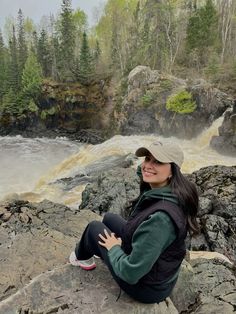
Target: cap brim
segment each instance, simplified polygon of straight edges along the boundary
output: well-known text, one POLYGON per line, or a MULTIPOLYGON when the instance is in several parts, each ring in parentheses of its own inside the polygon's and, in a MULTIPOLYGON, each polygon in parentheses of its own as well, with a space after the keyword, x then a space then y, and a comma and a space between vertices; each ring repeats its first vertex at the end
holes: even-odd
POLYGON ((153 148, 151 146, 148 150, 146 147, 140 147, 135 153, 136 156, 138 157, 142 157, 147 156, 151 154, 154 158, 163 163, 169 163, 172 161, 162 153, 160 148, 159 147, 158 152, 151 149, 153 148))
POLYGON ((143 147, 142 147, 138 149, 137 149, 135 153, 135 154, 137 157, 141 157, 149 155, 151 153, 147 148, 143 147))

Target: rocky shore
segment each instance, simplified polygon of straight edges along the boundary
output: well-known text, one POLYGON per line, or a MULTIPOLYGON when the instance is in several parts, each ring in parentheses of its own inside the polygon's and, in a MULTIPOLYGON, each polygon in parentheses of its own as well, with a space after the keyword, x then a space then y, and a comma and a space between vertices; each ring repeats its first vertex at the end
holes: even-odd
MULTIPOLYGON (((183 264, 178 282, 170 298, 160 304, 146 305, 133 301, 123 292, 118 301, 119 289, 114 282, 101 261, 97 260, 97 268, 91 272, 85 272, 68 264, 68 256, 88 222, 95 219, 102 219, 100 214, 108 210, 126 215, 123 207, 138 193, 137 178, 134 169, 130 167, 132 157, 119 161, 114 169, 107 171, 103 170, 91 173, 89 182, 83 193, 83 197, 80 209, 74 210, 63 205, 50 202, 46 200, 40 203, 30 203, 26 201, 14 200, 0 204, 0 256, 1 261, 0 276, 0 314, 19 313, 23 314, 76 313, 141 313, 146 314, 153 313, 157 314, 192 313, 204 314, 213 313, 234 313, 236 308, 236 283, 234 262, 236 258, 235 246, 236 222, 236 193, 235 189, 236 173, 236 167, 213 166, 203 168, 188 177, 197 184, 200 195, 200 206, 199 221, 202 227, 201 235, 194 239, 188 239, 188 247, 190 251, 183 264)), ((79 175, 76 182, 75 178, 64 180, 63 184, 68 191, 76 185, 80 184, 79 175)))

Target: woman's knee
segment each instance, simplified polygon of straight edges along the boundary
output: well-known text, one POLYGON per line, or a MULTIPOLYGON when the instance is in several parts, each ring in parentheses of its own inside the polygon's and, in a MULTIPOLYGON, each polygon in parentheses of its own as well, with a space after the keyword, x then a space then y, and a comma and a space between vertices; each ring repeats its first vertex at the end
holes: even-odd
POLYGON ((96 228, 101 227, 102 223, 101 221, 94 220, 90 222, 89 221, 88 228, 91 229, 98 229, 96 228))
POLYGON ((88 235, 96 238, 97 239, 99 234, 101 233, 105 233, 104 232, 105 227, 110 234, 110 231, 105 224, 100 221, 93 220, 95 221, 92 221, 88 224, 87 229, 87 231, 86 229, 88 235))
POLYGON ((110 223, 108 222, 111 222, 114 218, 116 215, 116 214, 108 212, 104 215, 102 222, 106 225, 110 223))

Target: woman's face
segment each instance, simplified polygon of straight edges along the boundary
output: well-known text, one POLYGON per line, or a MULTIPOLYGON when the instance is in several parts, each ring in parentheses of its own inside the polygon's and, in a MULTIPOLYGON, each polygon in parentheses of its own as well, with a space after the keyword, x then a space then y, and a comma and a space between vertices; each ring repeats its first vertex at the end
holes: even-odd
POLYGON ((172 175, 171 170, 171 164, 169 163, 162 163, 157 160, 150 154, 150 155, 146 156, 141 166, 142 175, 143 177, 143 181, 150 184, 151 188, 157 188, 162 187, 168 185, 170 175, 171 176, 172 175))

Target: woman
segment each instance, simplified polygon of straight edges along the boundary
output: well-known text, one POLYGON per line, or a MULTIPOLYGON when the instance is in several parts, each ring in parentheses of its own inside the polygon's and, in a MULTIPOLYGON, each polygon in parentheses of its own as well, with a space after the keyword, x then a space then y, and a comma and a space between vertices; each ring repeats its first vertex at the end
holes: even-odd
POLYGON ((96 255, 102 258, 108 267, 113 277, 120 287, 130 296, 143 303, 159 303, 169 296, 177 280, 180 266, 186 252, 184 241, 188 232, 193 234, 198 232, 198 225, 196 219, 198 208, 198 196, 195 186, 181 174, 180 169, 183 162, 183 153, 178 146, 171 143, 154 142, 149 148, 141 147, 136 152, 136 156, 145 158, 138 170, 140 178, 140 195, 131 205, 131 213, 127 221, 118 215, 110 213, 105 214, 102 222, 96 221, 89 223, 75 249, 70 255, 70 264, 89 270, 97 267, 92 256, 96 255))

